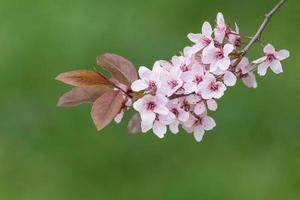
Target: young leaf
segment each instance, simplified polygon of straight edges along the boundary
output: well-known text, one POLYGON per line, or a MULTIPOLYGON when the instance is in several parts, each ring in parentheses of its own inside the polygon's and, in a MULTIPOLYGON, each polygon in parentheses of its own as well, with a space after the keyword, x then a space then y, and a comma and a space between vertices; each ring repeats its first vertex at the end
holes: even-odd
POLYGON ((60 74, 56 77, 56 80, 58 80, 70 85, 79 87, 92 86, 102 86, 106 87, 111 86, 111 83, 108 79, 98 72, 94 71, 82 70, 76 70, 78 71, 73 71, 67 72, 60 74))
POLYGON ((95 87, 75 87, 70 91, 66 93, 61 97, 60 98, 57 104, 57 105, 61 107, 76 106, 82 103, 89 103, 93 102, 103 94, 108 91, 112 89, 109 88, 95 87))
POLYGON ((139 113, 135 113, 129 121, 128 124, 128 131, 133 134, 135 134, 141 132, 141 118, 139 113))
POLYGON ((123 95, 121 91, 110 91, 105 93, 96 100, 93 105, 91 113, 92 118, 96 126, 98 131, 102 129, 109 124, 120 111, 123 105, 124 99, 123 100, 123 95))
POLYGON ((138 79, 136 68, 134 66, 130 61, 125 58, 114 54, 108 53, 100 55, 97 58, 97 64, 102 67, 104 68, 112 74, 113 78, 117 79, 120 83, 130 86, 132 82, 138 79))

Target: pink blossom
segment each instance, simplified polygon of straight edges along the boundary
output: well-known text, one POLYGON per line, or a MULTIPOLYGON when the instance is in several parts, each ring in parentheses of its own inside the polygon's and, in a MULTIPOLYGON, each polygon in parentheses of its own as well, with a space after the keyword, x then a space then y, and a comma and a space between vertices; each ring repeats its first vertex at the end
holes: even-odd
POLYGON ((223 71, 228 69, 230 65, 230 60, 229 55, 233 50, 234 49, 233 45, 229 44, 225 44, 224 48, 220 47, 218 48, 213 45, 213 43, 211 43, 208 47, 203 50, 203 58, 202 60, 204 64, 210 64, 210 72, 214 72, 218 70, 218 69, 223 70, 223 71))
POLYGON ((168 100, 167 98, 159 94, 155 96, 150 95, 146 95, 140 99, 139 99, 133 103, 133 108, 139 112, 142 120, 142 126, 152 125, 155 119, 157 114, 164 115, 168 115, 169 111, 167 107, 166 106, 168 102, 168 100))
POLYGON ((183 72, 189 71, 191 67, 191 60, 189 56, 188 55, 185 55, 181 56, 173 56, 171 61, 175 69, 179 69, 178 68, 183 72))
POLYGON ((206 47, 213 41, 212 37, 212 33, 213 33, 211 25, 207 22, 204 22, 203 26, 202 27, 202 33, 198 33, 196 34, 192 33, 188 34, 188 38, 193 42, 196 44, 193 46, 194 52, 195 54, 198 50, 199 51, 206 47))
POLYGON ((193 92, 198 93, 199 93, 200 88, 200 84, 201 84, 204 78, 204 71, 203 67, 199 66, 193 66, 191 70, 191 71, 186 72, 182 74, 182 80, 186 83, 184 83, 183 87, 185 90, 185 94, 189 94, 193 92))
POLYGON ((198 115, 190 115, 190 117, 188 121, 184 123, 184 129, 189 133, 194 133, 194 137, 198 143, 199 142, 202 140, 202 139, 205 132, 206 131, 212 130, 216 125, 216 124, 213 118, 210 117, 205 114, 197 116, 198 115))
POLYGON ((217 19, 216 20, 217 24, 215 30, 214 28, 215 40, 218 41, 219 43, 223 43, 223 41, 226 35, 227 31, 227 26, 224 19, 223 14, 219 12, 217 15, 217 19))
POLYGON ((170 125, 170 129, 172 133, 177 134, 179 131, 178 125, 182 122, 184 122, 188 120, 189 118, 189 112, 185 111, 182 107, 182 106, 178 100, 174 100, 169 102, 168 107, 170 111, 176 118, 170 125))
POLYGON ((222 97, 223 96, 226 89, 226 87, 221 81, 217 81, 215 77, 211 74, 207 74, 204 79, 202 83, 201 84, 201 96, 205 99, 211 99, 213 98, 218 99, 222 97))
POLYGON ((147 132, 151 129, 153 129, 153 133, 160 138, 163 138, 167 131, 167 125, 170 125, 175 119, 175 115, 172 113, 170 112, 166 115, 156 114, 155 120, 154 120, 153 124, 143 124, 142 122, 142 132, 147 132))
POLYGON ((237 77, 236 76, 233 72, 229 71, 225 71, 223 77, 223 81, 226 86, 233 86, 235 85, 237 81, 237 77))
POLYGON ((190 96, 186 97, 186 101, 190 104, 193 109, 191 110, 193 110, 195 114, 200 115, 208 111, 206 110, 208 109, 212 111, 215 111, 217 108, 217 104, 215 100, 213 99, 209 99, 207 100, 202 98, 201 95, 196 95, 197 94, 193 95, 188 95, 190 96))
POLYGON ((175 69, 168 72, 166 71, 162 73, 162 77, 163 77, 161 81, 162 83, 160 88, 158 91, 158 93, 163 94, 167 96, 170 96, 176 92, 183 84, 183 80, 180 78, 182 73, 180 69, 175 69))
MULTIPOLYGON (((248 58, 244 57, 242 59, 236 67, 236 73, 238 73, 242 80, 245 85, 250 88, 255 88, 257 87, 257 83, 255 75, 251 70, 252 70, 251 66, 249 62, 248 58)), ((232 61, 235 62, 236 60, 232 61)))
POLYGON ((236 29, 235 31, 231 31, 228 35, 228 41, 232 44, 237 47, 240 47, 241 45, 241 37, 239 32, 239 28, 237 24, 235 22, 235 29, 236 29))
POLYGON ((276 74, 282 73, 283 72, 280 60, 281 61, 289 57, 289 51, 285 50, 276 51, 274 47, 271 44, 267 44, 263 49, 265 56, 254 61, 253 62, 253 63, 258 64, 258 74, 262 76, 263 76, 266 74, 268 67, 270 67, 272 71, 276 74))
POLYGON ((138 72, 141 79, 139 79, 133 82, 131 86, 132 90, 136 92, 144 90, 151 91, 155 91, 160 88, 161 84, 161 82, 160 77, 163 70, 163 68, 161 67, 159 62, 156 62, 153 67, 152 71, 147 68, 143 66, 140 67, 138 72))

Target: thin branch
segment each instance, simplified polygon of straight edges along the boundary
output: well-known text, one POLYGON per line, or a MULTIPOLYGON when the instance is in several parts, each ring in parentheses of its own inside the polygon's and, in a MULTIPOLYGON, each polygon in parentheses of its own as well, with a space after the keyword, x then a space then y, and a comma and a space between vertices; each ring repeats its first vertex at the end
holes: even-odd
POLYGON ((253 44, 260 40, 262 34, 269 22, 272 17, 286 1, 287 0, 280 0, 272 9, 271 11, 266 14, 264 19, 256 33, 249 42, 243 49, 241 52, 239 59, 238 58, 234 64, 233 62, 233 67, 237 66, 240 62, 243 56, 244 56, 248 53, 249 49, 253 46, 253 44))

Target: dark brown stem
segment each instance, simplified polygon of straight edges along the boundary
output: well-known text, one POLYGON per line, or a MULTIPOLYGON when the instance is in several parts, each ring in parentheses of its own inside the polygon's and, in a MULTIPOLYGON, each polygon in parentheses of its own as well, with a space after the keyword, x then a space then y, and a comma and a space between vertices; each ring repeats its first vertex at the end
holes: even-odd
POLYGON ((253 44, 259 41, 263 32, 268 24, 270 20, 272 17, 286 1, 287 0, 280 0, 272 9, 271 11, 266 14, 264 19, 256 33, 249 42, 243 49, 241 52, 240 57, 233 63, 233 67, 237 66, 240 62, 243 57, 244 56, 248 53, 249 49, 253 46, 253 44))
POLYGON ((170 101, 171 100, 179 98, 188 96, 193 94, 195 93, 191 93, 189 94, 175 94, 169 97, 170 101))

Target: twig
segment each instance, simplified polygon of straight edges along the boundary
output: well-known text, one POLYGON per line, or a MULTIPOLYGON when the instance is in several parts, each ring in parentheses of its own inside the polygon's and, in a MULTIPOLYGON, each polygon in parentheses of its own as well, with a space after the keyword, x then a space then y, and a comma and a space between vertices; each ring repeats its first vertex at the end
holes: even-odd
POLYGON ((253 46, 253 44, 260 40, 262 34, 269 22, 272 17, 286 1, 287 0, 280 0, 273 8, 270 12, 266 14, 264 19, 256 33, 249 42, 243 49, 241 52, 240 57, 233 63, 233 67, 237 66, 240 62, 243 57, 244 56, 248 53, 249 49, 253 46))

